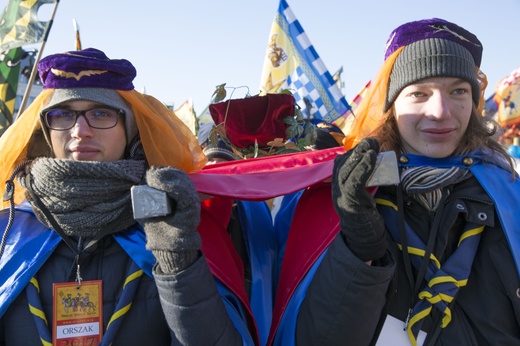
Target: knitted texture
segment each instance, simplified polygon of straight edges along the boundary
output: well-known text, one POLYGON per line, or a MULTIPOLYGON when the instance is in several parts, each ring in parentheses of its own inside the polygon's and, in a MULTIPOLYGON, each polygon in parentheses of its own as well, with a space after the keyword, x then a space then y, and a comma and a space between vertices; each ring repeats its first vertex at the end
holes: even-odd
POLYGON ((92 237, 105 228, 108 224, 112 225, 114 233, 123 230, 135 223, 132 214, 130 188, 141 181, 145 172, 145 162, 141 160, 125 160, 110 162, 80 161, 55 159, 51 158, 40 158, 33 161, 19 181, 27 190, 26 197, 32 205, 38 219, 48 227, 52 228, 49 222, 33 201, 38 197, 67 235, 76 236, 92 237))
POLYGON ((461 45, 450 40, 437 38, 430 38, 411 43, 404 48, 395 61, 390 77, 385 105, 385 111, 389 108, 402 90, 406 86, 417 82, 423 79, 434 77, 449 77, 460 78, 469 82, 472 87, 472 94, 474 103, 478 106, 480 94, 480 85, 477 77, 474 60, 470 52, 461 45))
POLYGON ((146 178, 148 186, 167 193, 172 202, 172 213, 166 216, 143 219, 139 220, 145 231, 147 238, 147 248, 153 252, 158 262, 161 272, 166 273, 176 273, 190 266, 200 255, 201 239, 196 229, 200 220, 200 205, 197 192, 191 180, 184 171, 170 167, 152 167, 147 171, 146 178))

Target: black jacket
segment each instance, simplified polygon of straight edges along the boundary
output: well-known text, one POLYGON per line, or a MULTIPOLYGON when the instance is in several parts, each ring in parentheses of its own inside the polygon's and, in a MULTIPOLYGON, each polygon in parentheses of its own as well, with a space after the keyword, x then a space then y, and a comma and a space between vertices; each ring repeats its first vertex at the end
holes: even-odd
MULTIPOLYGON (((141 280, 130 309, 125 316, 122 324, 116 335, 113 345, 172 345, 172 337, 162 309, 156 284, 154 279, 144 274, 141 280)), ((101 240, 93 250, 88 250, 81 255, 80 262, 82 280, 102 280, 103 288, 103 322, 105 329, 113 313, 121 293, 131 261, 128 255, 112 237, 108 236, 101 240)), ((52 324, 52 295, 53 283, 60 282, 74 281, 76 273, 75 254, 62 241, 51 256, 36 274, 40 287, 40 298, 50 328, 52 324)), ((41 344, 33 317, 29 310, 25 291, 23 291, 10 306, 0 321, 0 345, 34 345, 41 344)))
MULTIPOLYGON (((433 345, 520 345, 520 279, 506 238, 494 209, 493 202, 473 177, 451 188, 450 196, 446 199, 435 253, 442 263, 455 248, 462 228, 467 220, 485 226, 467 285, 461 289, 452 306, 452 321, 441 330, 433 345)), ((387 254, 382 260, 370 266, 363 263, 352 254, 343 241, 340 234, 331 245, 312 282, 299 312, 297 330, 297 345, 346 345, 364 345, 375 344, 387 313, 404 322, 410 305, 412 290, 404 268, 402 255, 388 234, 389 242, 387 254)), ((410 225, 425 241, 433 217, 412 199, 405 199, 405 218, 410 225)), ((435 324, 430 317, 422 324, 425 332, 430 332, 435 324)), ((380 188, 379 194, 385 194, 392 199, 395 191, 380 188)))

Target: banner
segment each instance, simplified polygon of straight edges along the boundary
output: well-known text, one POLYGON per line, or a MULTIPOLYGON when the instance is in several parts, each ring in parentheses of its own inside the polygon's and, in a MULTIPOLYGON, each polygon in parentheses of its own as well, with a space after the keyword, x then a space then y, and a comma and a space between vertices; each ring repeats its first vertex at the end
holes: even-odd
POLYGON ((355 117, 355 110, 362 100, 371 83, 370 80, 354 98, 350 103, 351 109, 345 114, 334 121, 333 124, 337 126, 342 130, 344 134, 348 133, 352 122, 355 117))
POLYGON ((495 93, 493 99, 498 106, 497 116, 497 120, 501 127, 506 127, 520 123, 520 67, 498 82, 495 88, 495 93))
POLYGON ((349 105, 336 82, 317 53, 299 22, 285 0, 281 0, 269 37, 266 56, 264 62, 260 86, 261 94, 276 93, 287 88, 293 95, 301 110, 302 114, 305 119, 319 118, 327 122, 331 122, 343 115, 350 109, 349 105))
POLYGON ((42 41, 45 30, 48 22, 39 21, 37 15, 39 7, 44 4, 51 4, 56 2, 56 0, 9 0, 0 22, 0 51, 4 51, 25 45, 32 44, 42 41))
POLYGON ((201 125, 208 123, 214 124, 214 122, 210 112, 209 109, 210 103, 197 117, 198 122, 199 126, 203 126, 201 125))
POLYGON ((191 99, 185 101, 179 108, 174 111, 175 115, 191 130, 194 135, 197 135, 198 130, 199 126, 195 112, 194 112, 191 99))
POLYGON ((0 136, 4 133, 8 126, 12 125, 17 90, 20 71, 20 65, 23 51, 21 47, 18 47, 7 51, 7 54, 1 54, 0 57, 1 61, 0 62, 0 136))

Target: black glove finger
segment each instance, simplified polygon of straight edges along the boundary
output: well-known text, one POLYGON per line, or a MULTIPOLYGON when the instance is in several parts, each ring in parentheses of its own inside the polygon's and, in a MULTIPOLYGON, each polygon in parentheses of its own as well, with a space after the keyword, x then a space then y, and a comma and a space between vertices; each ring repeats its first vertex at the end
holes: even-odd
POLYGON ((345 185, 345 194, 352 204, 368 208, 373 206, 373 202, 370 194, 366 190, 366 183, 372 174, 374 170, 377 159, 377 153, 372 150, 368 150, 362 158, 352 170, 345 185))
MULTIPOLYGON (((377 156, 377 150, 372 149, 375 147, 377 149, 380 147, 376 139, 368 138, 363 140, 352 150, 341 156, 336 157, 334 162, 333 175, 334 178, 340 186, 345 185, 347 181, 352 173, 367 154, 373 156, 374 151, 377 156), (366 153, 371 152, 371 155, 366 153)), ((370 171, 369 177, 373 169, 373 167, 370 171)))
POLYGON ((376 138, 370 137, 366 137, 368 138, 365 138, 359 143, 364 142, 368 145, 368 147, 378 153, 379 153, 380 149, 380 147, 379 143, 376 138))
POLYGON ((358 145, 351 150, 346 153, 335 158, 334 167, 334 174, 344 183, 350 174, 351 170, 355 168, 355 167, 364 156, 367 151, 372 150, 378 153, 379 151, 379 145, 378 141, 374 138, 368 137, 360 141, 358 145))

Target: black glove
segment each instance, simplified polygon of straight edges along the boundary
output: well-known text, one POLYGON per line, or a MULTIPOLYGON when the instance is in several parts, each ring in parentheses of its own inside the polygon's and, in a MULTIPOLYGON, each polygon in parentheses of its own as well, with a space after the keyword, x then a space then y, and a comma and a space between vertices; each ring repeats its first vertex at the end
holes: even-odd
POLYGON ((192 264, 200 257, 201 239, 196 229, 200 220, 200 205, 197 193, 192 181, 184 171, 170 167, 152 167, 147 172, 146 177, 147 185, 158 190, 165 191, 172 202, 172 211, 169 215, 138 220, 143 227, 147 237, 147 249, 151 250, 156 258, 162 273, 178 273, 192 264))
POLYGON ((342 155, 335 158, 332 181, 332 195, 335 209, 340 217, 341 232, 348 247, 362 261, 376 260, 382 258, 386 252, 385 227, 384 222, 377 210, 373 197, 365 190, 366 183, 374 170, 379 149, 379 143, 373 138, 365 138, 355 148, 342 155))

